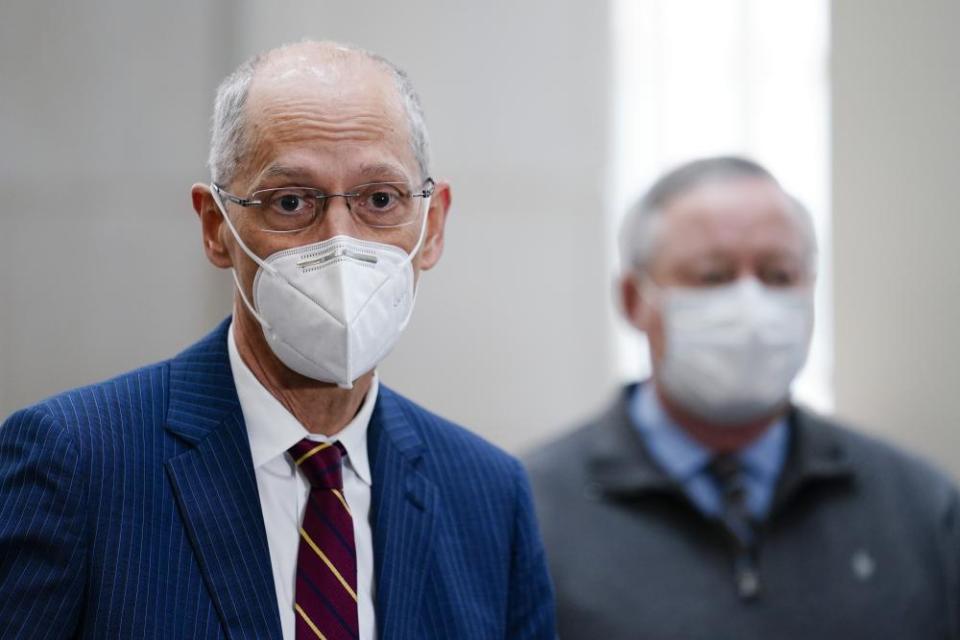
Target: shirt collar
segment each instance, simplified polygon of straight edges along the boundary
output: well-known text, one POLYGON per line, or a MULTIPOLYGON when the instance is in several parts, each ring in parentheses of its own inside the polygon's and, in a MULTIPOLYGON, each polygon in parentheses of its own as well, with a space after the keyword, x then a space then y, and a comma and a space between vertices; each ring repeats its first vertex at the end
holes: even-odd
POLYGON ((286 453, 289 448, 304 438, 320 442, 340 441, 347 454, 347 462, 361 480, 368 486, 372 485, 367 447, 367 431, 378 395, 379 383, 378 374, 374 374, 370 388, 357 414, 344 428, 333 437, 310 433, 303 426, 260 382, 242 359, 236 346, 232 322, 227 339, 231 368, 246 426, 254 468, 264 468, 279 475, 293 475, 296 469, 286 453))
POLYGON ((740 457, 743 466, 747 473, 764 482, 772 482, 777 479, 784 464, 788 447, 789 431, 787 418, 784 416, 779 419, 758 438, 741 452, 740 457))
MULTIPOLYGON (((706 467, 712 455, 709 450, 691 437, 671 419, 656 394, 654 383, 638 385, 630 401, 629 412, 633 423, 643 438, 652 456, 673 479, 682 482, 688 480, 706 467)), ((782 468, 788 447, 788 435, 787 418, 779 419, 757 439, 738 454, 747 472, 761 480, 775 479, 782 468)))
POLYGON ((630 413, 632 420, 645 442, 652 456, 672 478, 681 482, 686 481, 706 466, 710 458, 710 451, 685 433, 668 415, 656 395, 653 383, 639 385, 630 401, 630 413))

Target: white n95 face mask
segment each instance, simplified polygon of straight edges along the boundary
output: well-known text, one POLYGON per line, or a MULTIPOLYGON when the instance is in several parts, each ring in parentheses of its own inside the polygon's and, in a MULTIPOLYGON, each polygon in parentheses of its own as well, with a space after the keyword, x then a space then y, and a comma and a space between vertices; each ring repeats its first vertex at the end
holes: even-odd
POLYGON ((416 293, 412 260, 423 244, 430 198, 424 198, 424 217, 416 245, 409 254, 394 245, 361 240, 348 236, 336 236, 320 242, 280 251, 261 259, 248 249, 235 229, 215 188, 211 187, 214 198, 228 226, 242 249, 259 267, 253 283, 253 302, 248 300, 234 270, 234 280, 245 305, 261 325, 267 342, 273 352, 287 367, 309 378, 351 389, 354 380, 376 367, 393 348, 412 315, 416 293))
POLYGON ((752 277, 725 286, 702 288, 669 288, 659 291, 666 339, 663 360, 659 365, 658 378, 668 396, 686 410, 704 420, 719 425, 733 425, 768 415, 788 399, 790 385, 806 360, 813 321, 813 303, 810 288, 769 288, 752 277))

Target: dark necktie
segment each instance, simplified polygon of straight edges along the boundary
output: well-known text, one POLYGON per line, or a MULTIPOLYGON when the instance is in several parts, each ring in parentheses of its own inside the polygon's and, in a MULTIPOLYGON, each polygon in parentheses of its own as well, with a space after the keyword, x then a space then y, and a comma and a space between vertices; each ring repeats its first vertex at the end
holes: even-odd
POLYGON ((722 503, 720 519, 724 527, 735 542, 736 552, 734 571, 734 579, 739 595, 745 599, 752 599, 759 595, 760 589, 759 573, 757 567, 756 527, 747 506, 747 493, 742 466, 736 456, 731 454, 717 455, 710 463, 708 469, 720 493, 722 503))
POLYGON ((342 490, 342 459, 344 452, 341 443, 320 443, 304 439, 288 450, 295 463, 312 485, 304 512, 300 535, 295 593, 296 640, 345 640, 358 638, 357 577, 356 554, 352 518, 342 490))

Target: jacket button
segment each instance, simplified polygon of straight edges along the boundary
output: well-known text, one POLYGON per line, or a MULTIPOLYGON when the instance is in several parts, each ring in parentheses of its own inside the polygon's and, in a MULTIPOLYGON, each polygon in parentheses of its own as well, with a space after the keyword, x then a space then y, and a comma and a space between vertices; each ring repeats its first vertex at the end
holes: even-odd
POLYGON ((741 598, 746 600, 755 598, 759 594, 760 586, 759 577, 754 569, 746 569, 739 572, 736 579, 738 592, 741 598))

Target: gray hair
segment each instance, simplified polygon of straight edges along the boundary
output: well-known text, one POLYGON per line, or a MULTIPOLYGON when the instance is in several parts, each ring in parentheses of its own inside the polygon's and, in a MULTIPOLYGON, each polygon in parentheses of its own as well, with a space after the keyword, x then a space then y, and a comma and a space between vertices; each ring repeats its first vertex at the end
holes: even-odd
MULTIPOLYGON (((215 99, 208 165, 213 182, 223 185, 228 184, 233 180, 248 149, 247 122, 245 108, 250 86, 257 70, 269 55, 295 45, 285 45, 269 52, 258 54, 245 61, 219 85, 215 99)), ((429 177, 430 145, 421 103, 409 77, 405 71, 381 55, 352 46, 336 44, 341 49, 359 54, 384 68, 393 78, 406 115, 410 136, 411 148, 422 178, 429 177)), ((311 43, 307 41, 298 44, 311 43)))
MULTIPOLYGON (((662 212, 676 198, 707 182, 731 180, 741 178, 756 178, 766 180, 783 190, 781 185, 769 171, 757 162, 738 156, 719 156, 696 160, 683 164, 664 174, 628 209, 622 224, 619 237, 622 264, 624 271, 642 271, 647 268, 656 251, 662 212)), ((816 260, 817 246, 812 217, 801 201, 784 191, 803 232, 807 236, 809 247, 809 266, 812 272, 816 260)))

